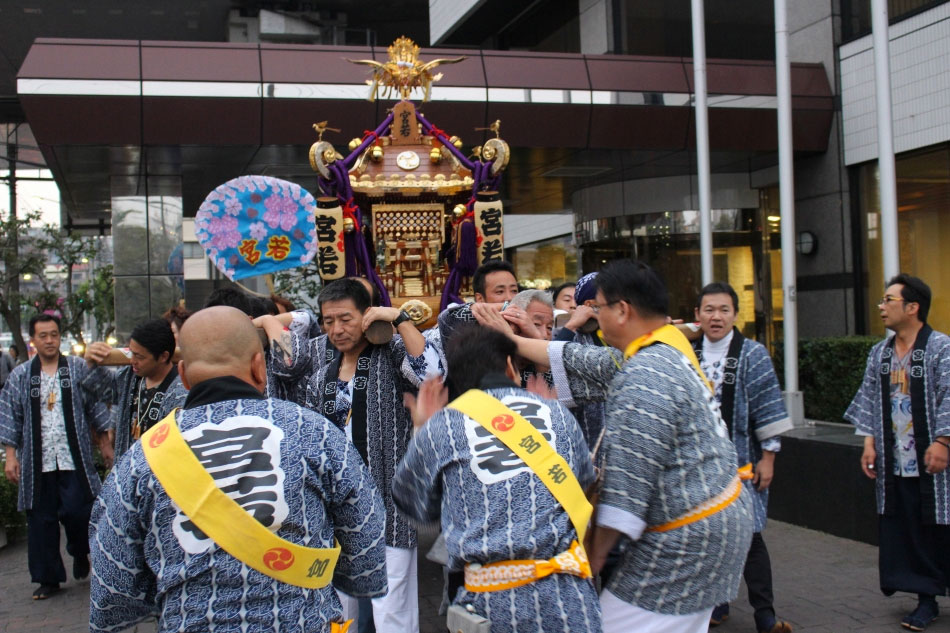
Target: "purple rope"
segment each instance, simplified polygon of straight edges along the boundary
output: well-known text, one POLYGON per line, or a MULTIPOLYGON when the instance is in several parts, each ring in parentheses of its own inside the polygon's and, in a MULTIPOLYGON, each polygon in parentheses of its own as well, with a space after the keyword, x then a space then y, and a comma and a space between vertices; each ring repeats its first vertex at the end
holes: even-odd
POLYGON ((378 126, 374 132, 375 136, 369 136, 352 152, 342 160, 347 169, 351 168, 357 159, 369 145, 373 144, 385 131, 393 121, 394 117, 394 113, 390 113, 382 123, 378 126))
MULTIPOLYGON (((375 270, 373 260, 370 256, 364 235, 361 230, 358 234, 354 235, 353 243, 355 247, 355 262, 362 268, 367 279, 377 287, 380 293, 382 305, 389 307, 392 303, 384 284, 375 270)), ((349 179, 348 171, 341 161, 337 161, 329 165, 338 199, 344 206, 348 200, 353 200, 353 194, 349 179)), ((363 223, 363 217, 361 209, 354 203, 356 220, 362 229, 363 223)), ((348 264, 350 264, 349 252, 346 259, 348 264)), ((352 274, 348 266, 347 274, 352 274)), ((353 270, 352 275, 357 271, 353 270)))
MULTIPOLYGON (((456 147, 450 142, 448 137, 444 133, 440 135, 436 134, 436 136, 443 144, 466 168, 474 172, 474 164, 456 147)), ((431 134, 434 126, 426 120, 422 114, 416 111, 417 120, 421 123, 425 132, 431 134)))

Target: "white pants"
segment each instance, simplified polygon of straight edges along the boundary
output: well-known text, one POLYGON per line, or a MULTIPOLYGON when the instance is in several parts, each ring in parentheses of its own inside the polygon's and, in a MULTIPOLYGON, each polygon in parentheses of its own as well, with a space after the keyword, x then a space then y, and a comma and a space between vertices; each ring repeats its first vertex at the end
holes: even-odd
POLYGON ((635 631, 637 633, 707 633, 712 609, 705 610, 698 613, 683 615, 667 615, 651 612, 623 601, 605 589, 599 597, 602 610, 603 633, 627 633, 635 631))
MULTIPOLYGON (((377 633, 419 633, 418 600, 417 548, 407 549, 394 548, 386 546, 386 555, 388 591, 386 596, 372 600, 374 625, 377 633)), ((349 631, 358 631, 358 600, 337 591, 343 607, 344 620, 354 619, 349 631)))

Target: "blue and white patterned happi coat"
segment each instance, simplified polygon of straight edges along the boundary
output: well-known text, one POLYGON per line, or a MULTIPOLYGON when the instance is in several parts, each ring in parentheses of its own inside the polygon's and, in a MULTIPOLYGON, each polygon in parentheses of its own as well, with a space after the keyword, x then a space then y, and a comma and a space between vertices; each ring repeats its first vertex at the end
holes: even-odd
MULTIPOLYGON (((546 560, 569 549, 577 535, 570 518, 542 482, 511 450, 474 420, 449 407, 435 414, 415 435, 393 481, 393 496, 399 510, 417 522, 430 523, 440 519, 448 553, 448 569, 460 572, 468 562, 481 564, 510 560, 546 560)), ((592 581, 567 574, 556 574, 511 590, 471 593, 462 588, 454 598, 454 604, 472 605, 476 612, 490 620, 492 633, 575 632, 597 632, 601 630, 599 601, 592 581)), ((569 412, 555 401, 545 400, 513 385, 509 388, 493 388, 486 391, 523 415, 537 427, 569 465, 583 488, 593 482, 593 469, 581 430, 569 412)))
MULTIPOLYGON (((31 362, 24 362, 12 371, 0 394, 0 443, 16 448, 21 467, 21 476, 18 493, 18 511, 32 510, 34 489, 33 472, 33 437, 31 416, 30 385, 31 362)), ((76 428, 82 469, 93 495, 98 494, 101 482, 95 468, 89 429, 104 433, 110 428, 111 418, 107 409, 97 398, 79 387, 90 370, 83 359, 75 356, 66 356, 71 382, 73 417, 76 428)))
POLYGON ((737 474, 736 452, 720 416, 716 400, 688 359, 673 347, 657 343, 641 349, 618 370, 609 348, 551 343, 548 351, 558 390, 569 389, 576 402, 606 400, 606 433, 604 439, 604 477, 596 522, 621 532, 622 559, 606 588, 622 600, 651 612, 672 615, 685 615, 711 609, 736 597, 753 531, 751 495, 744 486, 739 498, 725 509, 705 519, 666 532, 650 532, 645 529, 672 521, 726 490, 737 474))
POLYGON ((324 364, 333 360, 333 348, 329 345, 330 355, 326 353, 328 348, 326 338, 322 336, 316 316, 305 310, 291 311, 292 321, 289 328, 292 365, 288 366, 280 346, 271 344, 266 356, 267 372, 267 396, 292 402, 305 406, 307 384, 310 378, 324 364), (310 346, 310 351, 303 350, 303 346, 310 346))
MULTIPOLYGON (((133 442, 131 435, 131 424, 129 404, 130 391, 134 384, 135 375, 130 366, 113 370, 112 368, 98 367, 90 372, 82 382, 81 387, 87 390, 110 408, 111 426, 115 431, 114 457, 116 462, 126 453, 133 442)), ((158 420, 162 419, 170 412, 184 403, 188 392, 183 386, 180 376, 176 376, 169 385, 168 389, 161 396, 161 403, 158 420)))
POLYGON ((376 597, 386 593, 384 525, 385 515, 380 496, 357 451, 331 422, 294 404, 272 399, 224 401, 179 411, 178 422, 183 435, 212 477, 232 484, 225 492, 283 538, 310 547, 332 547, 336 538, 342 549, 331 586, 313 590, 282 583, 244 565, 196 530, 171 501, 150 470, 140 444, 136 443, 108 478, 91 516, 90 541, 93 572, 90 584, 90 631, 120 631, 151 615, 159 615, 159 631, 328 632, 328 622, 342 619, 342 608, 334 587, 353 596, 376 597))
MULTIPOLYGON (((745 338, 740 351, 733 410, 732 438, 740 465, 747 463, 756 464, 761 458, 763 449, 775 452, 781 448, 780 435, 792 429, 793 424, 787 413, 772 361, 765 347, 758 342, 745 338)), ((769 489, 759 491, 750 479, 743 483, 751 491, 755 518, 755 532, 762 532, 766 526, 769 489)))
MULTIPOLYGON (((885 480, 882 462, 884 456, 882 399, 880 387, 882 355, 888 347, 889 338, 875 345, 869 353, 864 380, 844 416, 862 434, 874 437, 877 460, 876 468, 879 475, 875 480, 878 513, 883 513, 885 500, 885 480)), ((924 374, 926 401, 927 423, 931 443, 936 437, 950 436, 950 337, 934 330, 927 341, 924 361, 925 369, 924 374)), ((932 476, 935 506, 935 520, 938 525, 950 525, 950 471, 946 470, 932 476)))
MULTIPOLYGON (((403 339, 397 334, 388 344, 374 346, 369 358, 369 378, 366 390, 367 460, 370 471, 379 489, 386 507, 386 542, 390 547, 409 549, 416 547, 416 532, 408 522, 396 512, 391 495, 392 480, 397 465, 403 457, 412 434, 412 423, 410 415, 403 403, 403 393, 414 391, 428 375, 445 375, 437 354, 428 342, 422 354, 417 357, 408 356, 403 339)), ((311 378, 307 390, 307 407, 315 411, 325 412, 327 383, 330 363, 324 363, 311 378)), ((336 397, 336 412, 328 414, 341 429, 345 428, 349 405, 336 397)), ((319 350, 319 345, 313 342, 309 350, 319 350)), ((326 347, 332 349, 327 341, 326 347)))

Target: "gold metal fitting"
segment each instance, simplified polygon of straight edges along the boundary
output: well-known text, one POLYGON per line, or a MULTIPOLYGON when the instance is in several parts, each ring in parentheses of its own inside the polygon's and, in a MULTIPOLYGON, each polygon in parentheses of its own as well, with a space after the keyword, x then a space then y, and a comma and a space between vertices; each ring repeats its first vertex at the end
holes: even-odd
POLYGON ((343 229, 345 233, 351 233, 355 230, 355 225, 353 219, 349 217, 345 217, 343 220, 343 229))
POLYGON ((466 207, 462 204, 457 204, 453 209, 453 215, 456 219, 462 217, 467 211, 466 207))
POLYGON ((348 143, 348 147, 350 151, 354 151, 361 143, 362 145, 362 139, 358 138, 354 138, 348 143))
POLYGON ((457 136, 452 136, 449 140, 456 148, 461 149, 463 145, 462 140, 457 136))
POLYGON ((378 163, 382 160, 384 153, 382 147, 378 146, 374 146, 371 152, 371 158, 373 161, 378 163))
POLYGON ((430 162, 433 164, 439 164, 442 160, 442 154, 440 148, 433 148, 430 152, 430 162))

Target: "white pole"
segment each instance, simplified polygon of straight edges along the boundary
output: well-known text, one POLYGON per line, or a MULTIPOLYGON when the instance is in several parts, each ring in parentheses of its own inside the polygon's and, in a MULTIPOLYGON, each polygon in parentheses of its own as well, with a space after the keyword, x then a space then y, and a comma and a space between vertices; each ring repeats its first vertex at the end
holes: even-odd
POLYGON ((693 0, 691 13, 692 21, 695 110, 696 123, 697 169, 699 193, 700 224, 701 276, 703 285, 713 282, 713 252, 711 218, 710 166, 707 103, 705 35, 704 26, 704 0, 693 0))
POLYGON ((871 4, 876 92, 879 176, 881 216, 881 226, 884 280, 869 280, 870 287, 881 286, 889 279, 900 272, 900 264, 898 236, 896 172, 893 142, 888 31, 888 10, 886 0, 872 0, 871 4))
POLYGON ((792 420, 798 425, 803 418, 799 388, 798 359, 798 334, 796 278, 796 246, 794 178, 791 89, 786 0, 774 0, 775 22, 777 116, 780 197, 782 278, 783 292, 784 367, 786 400, 792 420))

